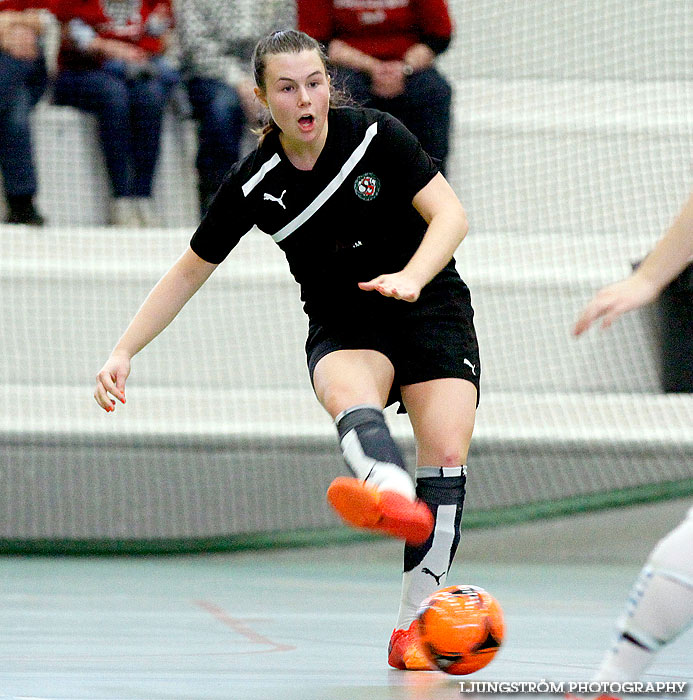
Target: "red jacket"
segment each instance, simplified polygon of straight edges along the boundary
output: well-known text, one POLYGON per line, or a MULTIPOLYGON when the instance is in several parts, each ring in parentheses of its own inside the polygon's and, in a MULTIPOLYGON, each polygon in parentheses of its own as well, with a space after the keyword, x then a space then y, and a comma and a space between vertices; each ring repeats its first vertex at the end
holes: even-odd
POLYGON ((382 60, 400 60, 409 48, 416 43, 426 43, 436 53, 440 53, 448 46, 452 33, 452 23, 445 0, 297 0, 298 20, 299 29, 326 45, 333 39, 339 39, 367 54, 382 60))
POLYGON ((20 11, 28 9, 45 9, 52 10, 54 2, 54 0, 0 0, 0 12, 5 10, 20 11))
MULTIPOLYGON (((52 0, 54 4, 54 12, 57 18, 63 25, 67 25, 71 20, 78 19, 91 27, 100 38, 125 41, 155 54, 161 53, 164 49, 162 35, 151 32, 148 22, 155 9, 166 17, 170 27, 173 23, 172 16, 171 0, 139 0, 139 7, 129 18, 125 26, 117 26, 112 18, 107 13, 100 0, 52 0)), ((89 68, 99 64, 93 56, 87 56, 78 50, 64 30, 58 58, 59 65, 64 66, 89 68)))

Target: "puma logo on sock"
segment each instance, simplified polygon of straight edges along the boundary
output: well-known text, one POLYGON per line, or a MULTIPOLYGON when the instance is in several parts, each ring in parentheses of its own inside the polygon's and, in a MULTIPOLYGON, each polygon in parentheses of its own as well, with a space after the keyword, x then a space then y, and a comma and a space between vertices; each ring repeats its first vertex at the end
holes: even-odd
POLYGON ((443 576, 444 576, 445 572, 443 572, 439 575, 437 575, 429 569, 427 567, 423 567, 422 569, 422 573, 431 575, 436 581, 437 585, 440 585, 440 581, 443 576))

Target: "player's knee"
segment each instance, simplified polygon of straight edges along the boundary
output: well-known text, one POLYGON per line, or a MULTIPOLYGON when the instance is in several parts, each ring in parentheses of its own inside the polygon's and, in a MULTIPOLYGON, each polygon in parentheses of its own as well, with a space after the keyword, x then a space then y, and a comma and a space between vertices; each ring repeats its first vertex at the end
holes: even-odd
POLYGON ((458 467, 466 462, 466 451, 459 446, 455 445, 442 445, 428 452, 433 454, 433 458, 424 460, 428 464, 440 467, 458 467))
POLYGON ((329 387, 320 392, 319 399, 322 404, 329 413, 334 417, 349 408, 364 404, 377 404, 377 398, 356 392, 349 384, 332 383, 329 387))
POLYGON ((456 467, 462 465, 466 460, 466 452, 459 448, 447 451, 444 455, 441 466, 446 467, 456 467))
POLYGON ((315 385, 316 393, 320 402, 333 417, 352 407, 362 405, 381 405, 381 400, 376 391, 370 391, 347 381, 342 381, 337 378, 333 378, 328 382, 318 381, 315 385))

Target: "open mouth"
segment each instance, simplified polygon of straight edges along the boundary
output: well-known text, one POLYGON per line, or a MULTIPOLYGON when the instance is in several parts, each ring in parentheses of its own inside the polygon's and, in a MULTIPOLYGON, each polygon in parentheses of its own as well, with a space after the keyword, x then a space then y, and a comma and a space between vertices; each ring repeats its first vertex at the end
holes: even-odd
POLYGON ((314 116, 310 115, 303 115, 298 119, 299 126, 303 129, 308 129, 312 127, 315 121, 314 116))

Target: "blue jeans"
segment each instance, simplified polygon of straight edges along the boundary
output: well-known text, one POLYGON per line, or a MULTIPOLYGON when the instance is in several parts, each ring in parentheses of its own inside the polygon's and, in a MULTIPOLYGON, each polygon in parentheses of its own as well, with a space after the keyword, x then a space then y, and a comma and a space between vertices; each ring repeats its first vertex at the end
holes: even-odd
POLYGON ((452 91, 448 82, 434 67, 415 73, 406 79, 404 93, 392 99, 386 99, 374 96, 371 92, 370 77, 366 74, 347 68, 339 67, 335 72, 335 85, 346 92, 355 102, 362 106, 375 108, 390 113, 402 122, 419 140, 425 151, 440 163, 441 171, 445 172, 445 166, 449 152, 452 91))
POLYGON ((102 69, 116 77, 126 80, 135 80, 139 77, 149 77, 159 79, 165 86, 170 87, 180 83, 180 74, 169 62, 165 57, 159 56, 155 56, 142 65, 138 64, 130 64, 121 59, 112 59, 103 63, 102 69))
POLYGON ((116 197, 134 196, 139 197, 151 197, 154 173, 158 156, 164 111, 171 87, 170 83, 155 75, 131 79, 112 71, 100 69, 86 70, 75 70, 67 69, 60 72, 55 82, 54 97, 55 104, 71 106, 93 114, 97 118, 100 140, 111 184, 112 194, 116 197))
POLYGON ((198 121, 198 139, 199 145, 196 163, 198 173, 202 207, 204 210, 204 201, 214 193, 233 164, 239 159, 240 147, 245 121, 245 115, 236 89, 220 81, 204 78, 192 78, 187 82, 188 94, 193 110, 193 118, 198 121))
POLYGON ((33 61, 20 60, 0 51, 0 171, 3 179, 5 191, 8 196, 35 195, 37 188, 37 180, 33 157, 30 118, 31 111, 45 90, 47 79, 43 57, 33 61))

